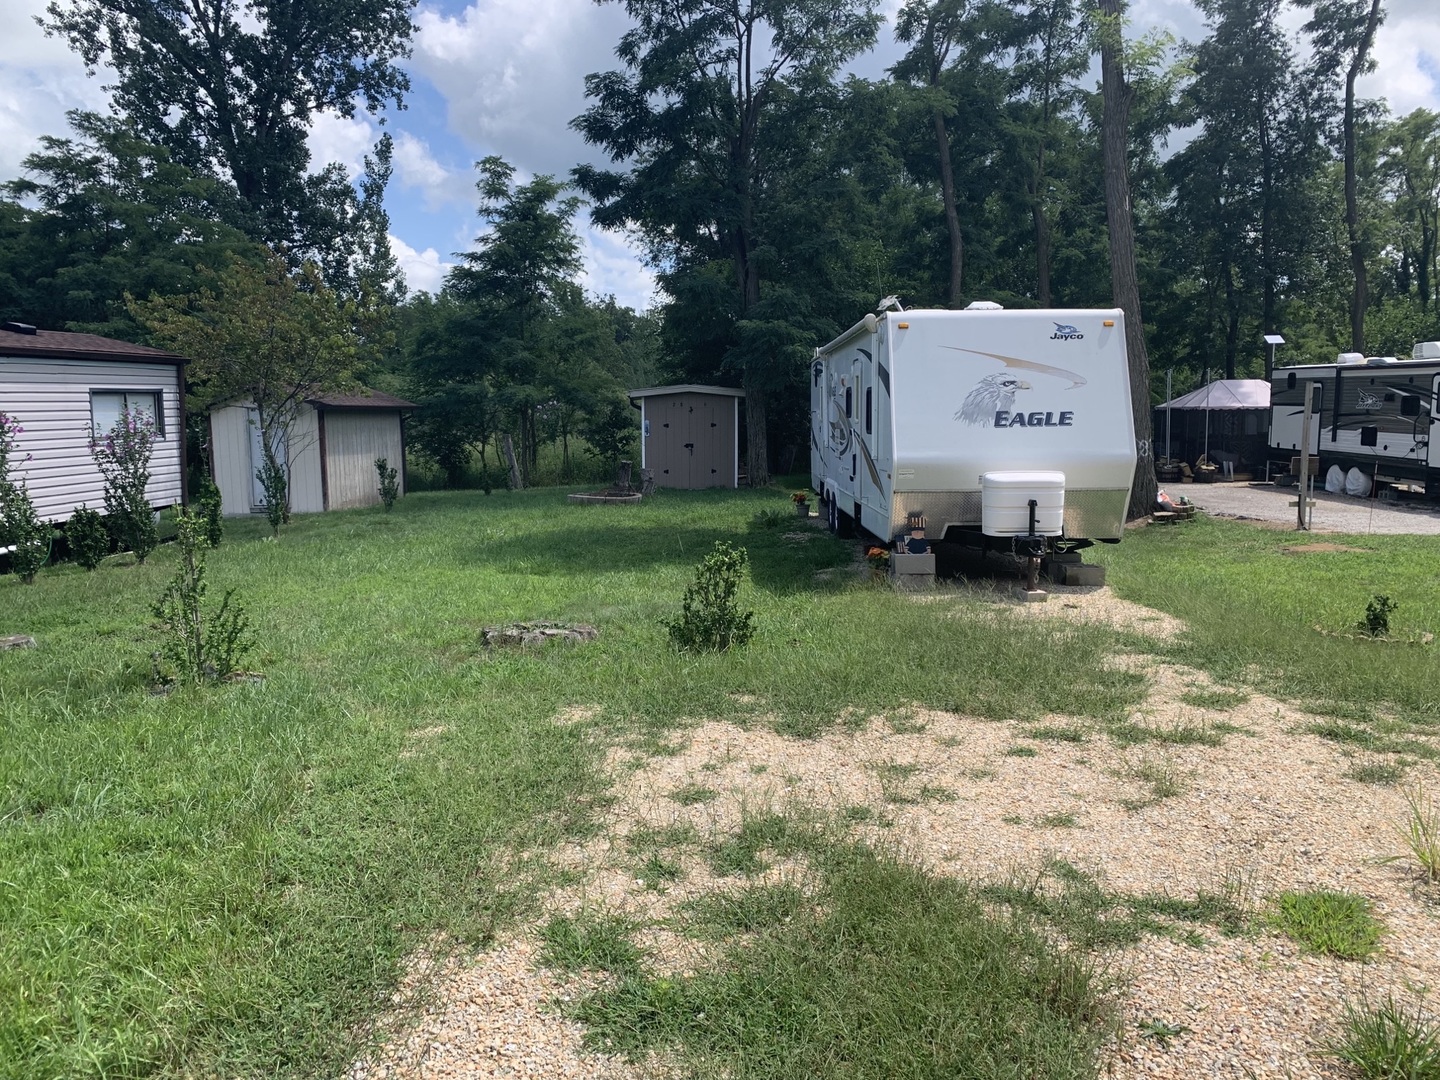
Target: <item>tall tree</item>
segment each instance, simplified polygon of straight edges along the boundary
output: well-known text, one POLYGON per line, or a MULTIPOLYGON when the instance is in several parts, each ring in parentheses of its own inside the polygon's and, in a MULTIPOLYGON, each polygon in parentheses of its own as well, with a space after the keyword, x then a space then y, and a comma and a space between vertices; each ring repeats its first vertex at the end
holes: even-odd
POLYGON ((1382 0, 1315 0, 1312 19, 1304 26, 1313 38, 1317 68, 1331 76, 1344 70, 1344 101, 1342 119, 1342 156, 1344 169, 1345 221, 1353 280, 1350 307, 1351 351, 1365 352, 1364 318, 1368 299, 1366 268, 1366 248, 1360 220, 1357 171, 1357 116, 1356 83, 1360 76, 1374 70, 1375 62, 1371 52, 1376 32, 1383 18, 1382 0))
POLYGON ((1087 29, 1074 0, 1029 0, 1028 7, 1021 15, 1021 36, 1011 73, 1021 97, 1009 107, 1016 119, 1011 132, 1021 145, 1020 158, 1024 164, 1024 187, 1034 233, 1036 298, 1043 308, 1052 305, 1052 268, 1053 194, 1052 159, 1063 136, 1063 116, 1073 105, 1077 95, 1072 81, 1084 73, 1090 59, 1083 45, 1087 29))
POLYGON ((1421 308, 1426 311, 1436 300, 1436 290, 1440 283, 1440 203, 1440 113, 1418 109, 1387 127, 1382 154, 1382 167, 1389 182, 1398 228, 1404 290, 1408 292, 1412 276, 1421 308))
POLYGON ((375 114, 389 101, 401 106, 410 81, 396 61, 409 56, 414 0, 306 0, 302 2, 219 0, 51 0, 43 27, 67 40, 93 73, 102 63, 115 69, 114 105, 146 139, 170 149, 180 164, 228 177, 252 215, 251 233, 269 244, 317 254, 333 241, 333 201, 344 194, 341 178, 332 172, 308 177, 307 132, 314 115, 325 110, 350 118, 360 106, 375 114))
POLYGON ((1097 0, 1102 84, 1101 143, 1112 289, 1115 304, 1124 311, 1135 432, 1137 443, 1137 463, 1129 510, 1130 518, 1147 515, 1154 506, 1156 484, 1152 444, 1153 423, 1149 365, 1136 264, 1135 225, 1129 172, 1130 117, 1136 91, 1127 73, 1124 28, 1125 0, 1097 0))
POLYGON ((594 103, 573 123, 590 143, 603 147, 614 161, 631 165, 627 172, 578 168, 577 180, 594 201, 593 219, 603 226, 637 228, 659 262, 696 265, 718 257, 730 262, 737 317, 726 342, 726 360, 741 371, 746 394, 747 474, 751 486, 770 482, 768 416, 771 397, 788 381, 791 351, 774 352, 775 319, 761 316, 765 207, 776 149, 785 145, 786 117, 808 113, 812 94, 830 83, 839 66, 871 45, 876 33, 875 0, 622 0, 635 25, 615 50, 625 69, 586 76, 586 94, 594 103))

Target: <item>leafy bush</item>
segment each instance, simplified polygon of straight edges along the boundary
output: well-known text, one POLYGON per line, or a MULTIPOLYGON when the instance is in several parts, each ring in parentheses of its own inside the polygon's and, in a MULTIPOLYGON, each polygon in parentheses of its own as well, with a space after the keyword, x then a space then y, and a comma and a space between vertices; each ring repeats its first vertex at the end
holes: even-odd
POLYGON ((82 506, 74 511, 64 530, 72 556, 85 570, 95 570, 110 550, 110 535, 102 516, 97 512, 82 506))
POLYGON ((12 568, 23 583, 32 584, 36 574, 49 557, 52 533, 49 525, 40 520, 24 483, 10 479, 17 452, 17 437, 23 430, 13 418, 0 412, 0 546, 13 546, 11 557, 12 568))
POLYGON ((104 480, 104 496, 107 523, 121 550, 132 550, 141 564, 158 544, 158 533, 146 490, 150 478, 149 464, 157 432, 155 422, 143 414, 122 408, 119 419, 105 437, 92 436, 90 443, 91 454, 104 480))
POLYGON ((182 681, 193 684, 221 679, 240 670, 240 661, 253 646, 248 619, 242 606, 234 601, 234 590, 227 591, 217 611, 206 612, 205 599, 207 590, 204 559, 204 519, 197 513, 180 509, 176 514, 180 560, 176 573, 152 608, 162 637, 156 663, 156 681, 163 683, 182 681))
POLYGON ((209 473, 202 473, 193 504, 202 520, 202 530, 205 543, 209 548, 218 548, 223 538, 222 496, 218 487, 209 473))
POLYGON ((680 618, 667 624, 671 640, 679 649, 694 651, 722 651, 745 645, 753 635, 753 612, 739 610, 737 599, 743 572, 748 560, 748 552, 743 548, 736 549, 723 542, 717 542, 711 553, 699 564, 694 582, 685 589, 680 618))
POLYGON ((1388 637, 1390 630, 1390 615, 1400 606, 1385 595, 1377 594, 1368 602, 1364 619, 1356 625, 1359 630, 1371 637, 1388 637))
POLYGON ((394 467, 389 467, 387 459, 379 456, 374 462, 379 481, 379 492, 381 500, 387 513, 392 509, 400 494, 398 472, 394 467))
POLYGON ((285 467, 273 453, 265 453, 263 457, 262 465, 255 473, 264 493, 266 504, 266 517, 272 529, 272 535, 277 535, 280 527, 289 522, 288 483, 285 467))

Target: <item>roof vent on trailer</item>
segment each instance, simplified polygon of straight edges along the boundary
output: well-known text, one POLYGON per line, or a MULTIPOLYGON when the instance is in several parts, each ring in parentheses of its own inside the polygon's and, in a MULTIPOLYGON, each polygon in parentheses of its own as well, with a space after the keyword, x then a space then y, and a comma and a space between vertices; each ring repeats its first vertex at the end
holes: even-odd
POLYGON ((1412 349, 1412 360, 1435 360, 1440 359, 1440 341, 1417 342, 1412 349))
POLYGON ((1366 361, 1367 365, 1385 365, 1397 363, 1399 362, 1397 358, 1393 356, 1377 356, 1369 357, 1366 361))
POLYGON ((1354 352, 1343 352, 1338 354, 1336 363, 1341 366, 1352 365, 1359 365, 1365 363, 1365 358, 1362 353, 1354 352))
POLYGON ((964 310, 971 311, 984 311, 1003 310, 1003 305, 992 301, 978 300, 967 305, 964 310))
POLYGON ((14 333, 34 336, 37 331, 35 326, 14 321, 5 321, 0 324, 0 329, 14 333))

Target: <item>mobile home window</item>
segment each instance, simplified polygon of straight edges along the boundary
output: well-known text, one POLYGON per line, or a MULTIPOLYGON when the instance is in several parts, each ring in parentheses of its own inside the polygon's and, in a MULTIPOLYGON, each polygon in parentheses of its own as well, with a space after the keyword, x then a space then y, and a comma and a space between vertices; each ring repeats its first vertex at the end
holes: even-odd
POLYGON ((122 409, 133 415, 137 414, 146 416, 155 423, 158 438, 165 438, 163 406, 163 394, 158 391, 93 390, 91 395, 92 429, 97 435, 104 435, 111 431, 120 418, 122 409))

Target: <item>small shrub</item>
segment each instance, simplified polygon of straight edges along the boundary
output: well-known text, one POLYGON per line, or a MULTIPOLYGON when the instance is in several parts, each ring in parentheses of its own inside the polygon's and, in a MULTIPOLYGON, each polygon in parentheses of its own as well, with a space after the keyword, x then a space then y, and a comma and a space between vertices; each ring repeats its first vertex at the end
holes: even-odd
POLYGON ((14 419, 0 411, 0 546, 13 546, 11 557, 12 569, 24 584, 32 584, 36 574, 48 559, 50 553, 52 532, 48 524, 40 520, 25 484, 11 478, 11 471, 18 462, 17 437, 23 430, 14 419))
POLYGON ((384 508, 387 513, 392 509, 400 494, 400 488, 397 469, 389 466, 386 457, 376 458, 374 464, 378 475, 379 493, 384 508))
POLYGON ((689 651, 723 651, 744 646, 753 637, 753 611, 740 611, 737 601, 742 575, 749 556, 744 548, 737 549, 724 542, 717 542, 711 553, 698 566, 695 580, 684 593, 680 618, 667 624, 671 639, 678 648, 689 651))
POLYGON ((278 535, 279 529, 289 521, 288 491, 288 480, 284 465, 280 463, 273 453, 264 453, 261 467, 255 473, 265 495, 267 521, 272 529, 272 536, 278 535))
POLYGON ((234 601, 234 589, 225 594, 218 609, 211 613, 205 607, 206 590, 202 519, 193 512, 182 510, 177 513, 179 565, 173 578, 152 608, 152 614, 158 619, 162 642, 157 657, 155 676, 160 683, 182 681, 193 684, 222 679, 240 670, 239 663, 253 646, 248 619, 242 606, 234 601))
POLYGON ((222 496, 218 487, 209 473, 203 473, 194 501, 194 505, 202 520, 203 536, 206 545, 211 548, 218 548, 223 538, 222 496))
POLYGON ((787 513, 777 509, 764 509, 755 514, 754 521, 758 527, 768 529, 783 528, 794 522, 794 513, 787 513))
POLYGON ((1368 636, 1377 638, 1388 637, 1390 630, 1390 615, 1398 609, 1398 604, 1385 595, 1375 594, 1367 604, 1365 616, 1357 625, 1357 629, 1368 636))
POLYGON ((1383 926, 1372 914, 1370 902, 1360 895, 1329 890, 1286 892, 1275 898, 1271 918, 1272 924, 1310 951, 1351 960, 1363 960, 1376 951, 1383 926))
POLYGON ((1364 1080, 1440 1080, 1440 1028, 1417 1010, 1410 1010, 1388 998, 1375 1008, 1347 1004, 1343 1018, 1341 1035, 1328 1047, 1332 1054, 1353 1067, 1364 1080))
POLYGON ((137 562, 142 563, 159 543, 155 515, 145 492, 150 478, 149 465, 157 432, 156 423, 145 414, 122 408, 119 419, 104 437, 92 436, 90 443, 91 454, 104 480, 104 497, 107 524, 121 550, 134 552, 137 562))
POLYGON ((75 510, 65 527, 65 533, 72 556, 84 569, 93 571, 110 551, 110 536, 102 516, 97 512, 82 506, 75 510))

